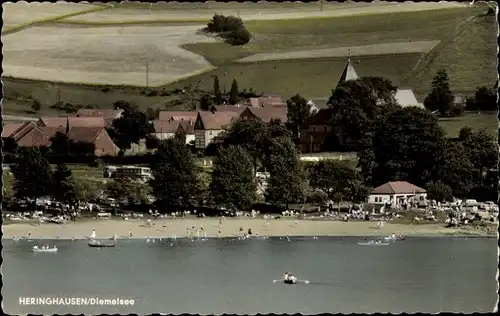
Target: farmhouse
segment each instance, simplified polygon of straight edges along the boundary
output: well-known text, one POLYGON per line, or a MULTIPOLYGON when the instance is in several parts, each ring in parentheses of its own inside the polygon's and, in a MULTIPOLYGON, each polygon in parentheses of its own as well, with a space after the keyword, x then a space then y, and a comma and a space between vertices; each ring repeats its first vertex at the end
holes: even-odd
POLYGON ((105 124, 108 128, 112 127, 112 121, 118 118, 121 117, 124 111, 121 109, 115 109, 117 110, 111 109, 79 109, 75 115, 77 117, 100 117, 104 118, 105 124))
POLYGON ((160 140, 168 139, 174 137, 176 133, 181 132, 186 136, 186 142, 187 144, 194 140, 194 124, 190 121, 168 121, 154 120, 153 123, 154 131, 153 136, 160 140))
POLYGON ((287 117, 288 109, 286 106, 275 106, 271 107, 264 108, 264 107, 259 108, 249 107, 244 110, 241 114, 240 117, 244 119, 253 118, 258 118, 264 122, 268 123, 272 120, 278 120, 284 123, 287 121, 287 117))
POLYGON ((327 101, 328 100, 318 99, 316 100, 309 100, 307 103, 307 104, 310 108, 310 114, 313 115, 320 111, 321 109, 325 109, 328 108, 327 101))
POLYGON ((396 181, 394 182, 388 182, 374 189, 369 196, 368 203, 372 204, 381 205, 389 204, 393 207, 401 206, 407 203, 410 198, 415 201, 425 201, 427 195, 425 190, 419 187, 409 183, 405 181, 396 181))
MULTIPOLYGON (((31 122, 20 124, 6 124, 2 133, 2 137, 9 147, 46 147, 51 145, 51 139, 59 132, 65 135, 75 143, 83 143, 92 145, 95 156, 112 155, 117 155, 119 148, 116 146, 103 126, 91 126, 97 121, 91 120, 89 126, 85 126, 82 120, 73 120, 73 118, 62 118, 58 117, 50 118, 46 117, 41 119, 36 123, 31 122)), ((100 123, 104 124, 102 118, 100 123)))
POLYGON ((197 117, 197 111, 160 111, 159 114, 159 120, 162 121, 188 121, 195 122, 195 121, 197 117))
POLYGON ((210 142, 218 135, 220 134, 227 128, 235 121, 239 118, 239 114, 234 112, 224 111, 199 111, 194 127, 195 137, 195 149, 203 149, 207 147, 210 142))
POLYGON ((70 129, 74 127, 99 127, 103 128, 106 127, 105 121, 103 117, 78 117, 67 116, 63 117, 41 117, 37 123, 38 126, 53 127, 64 127, 70 129))

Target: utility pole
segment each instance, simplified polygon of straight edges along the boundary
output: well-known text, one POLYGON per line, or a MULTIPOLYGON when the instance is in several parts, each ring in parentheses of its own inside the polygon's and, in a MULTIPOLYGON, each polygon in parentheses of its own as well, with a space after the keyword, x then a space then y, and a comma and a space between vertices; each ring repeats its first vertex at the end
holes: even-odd
POLYGON ((148 63, 146 60, 146 88, 150 87, 149 86, 149 70, 148 63))
POLYGON ((322 13, 323 10, 323 0, 320 0, 320 9, 322 13))

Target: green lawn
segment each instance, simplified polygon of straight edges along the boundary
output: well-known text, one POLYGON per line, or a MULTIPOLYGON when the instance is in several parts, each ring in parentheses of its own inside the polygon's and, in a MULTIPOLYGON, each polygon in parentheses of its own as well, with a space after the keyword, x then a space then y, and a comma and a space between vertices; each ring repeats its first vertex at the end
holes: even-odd
POLYGON ((498 124, 497 113, 493 112, 484 112, 479 114, 476 112, 466 112, 464 116, 452 118, 443 118, 439 119, 439 125, 444 129, 447 136, 452 137, 458 137, 460 131, 464 126, 468 126, 474 130, 485 129, 494 137, 498 137, 498 124))
MULTIPOLYGON (((215 70, 165 86, 167 89, 181 88, 189 84, 198 84, 200 88, 209 90, 213 88, 213 76, 217 75, 220 82, 221 90, 230 90, 232 80, 236 79, 240 88, 253 88, 254 91, 263 92, 280 93, 284 98, 288 98, 295 94, 299 93, 307 98, 317 98, 329 96, 337 84, 345 65, 345 58, 323 59, 287 61, 274 61, 244 64, 236 63, 231 63, 221 66, 215 70)), ((390 79, 397 85, 401 84, 401 80, 408 74, 421 56, 417 54, 405 54, 394 56, 366 56, 354 59, 356 71, 361 76, 383 76, 390 79)))

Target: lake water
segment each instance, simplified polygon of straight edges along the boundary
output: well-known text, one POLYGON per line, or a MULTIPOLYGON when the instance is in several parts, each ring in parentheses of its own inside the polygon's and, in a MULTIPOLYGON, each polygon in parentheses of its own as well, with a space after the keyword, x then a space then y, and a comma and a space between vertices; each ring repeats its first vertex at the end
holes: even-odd
POLYGON ((59 247, 59 253, 35 253, 30 250, 36 242, 3 240, 3 308, 7 314, 59 314, 136 313, 140 314, 163 313, 221 314, 292 313, 313 314, 320 313, 425 312, 491 312, 496 303, 497 242, 496 238, 409 238, 384 247, 362 246, 356 244, 361 238, 350 237, 306 238, 254 240, 212 239, 195 241, 183 240, 148 243, 144 240, 120 240, 115 248, 89 248, 85 241, 43 241, 59 247), (134 306, 38 306, 20 305, 18 297, 90 297, 134 299, 134 306), (281 278, 285 271, 294 272, 300 279, 309 280, 310 284, 286 285, 272 280, 281 278))

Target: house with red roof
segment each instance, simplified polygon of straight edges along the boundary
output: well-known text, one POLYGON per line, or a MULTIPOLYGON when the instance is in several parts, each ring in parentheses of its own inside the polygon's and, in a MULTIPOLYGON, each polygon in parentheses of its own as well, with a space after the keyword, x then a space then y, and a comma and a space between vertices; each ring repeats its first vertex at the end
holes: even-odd
POLYGON ((425 201, 427 196, 426 190, 410 183, 405 181, 394 181, 392 182, 388 182, 375 188, 370 194, 368 199, 368 203, 378 205, 386 205, 388 204, 392 207, 396 207, 407 203, 410 198, 415 201, 425 201))

